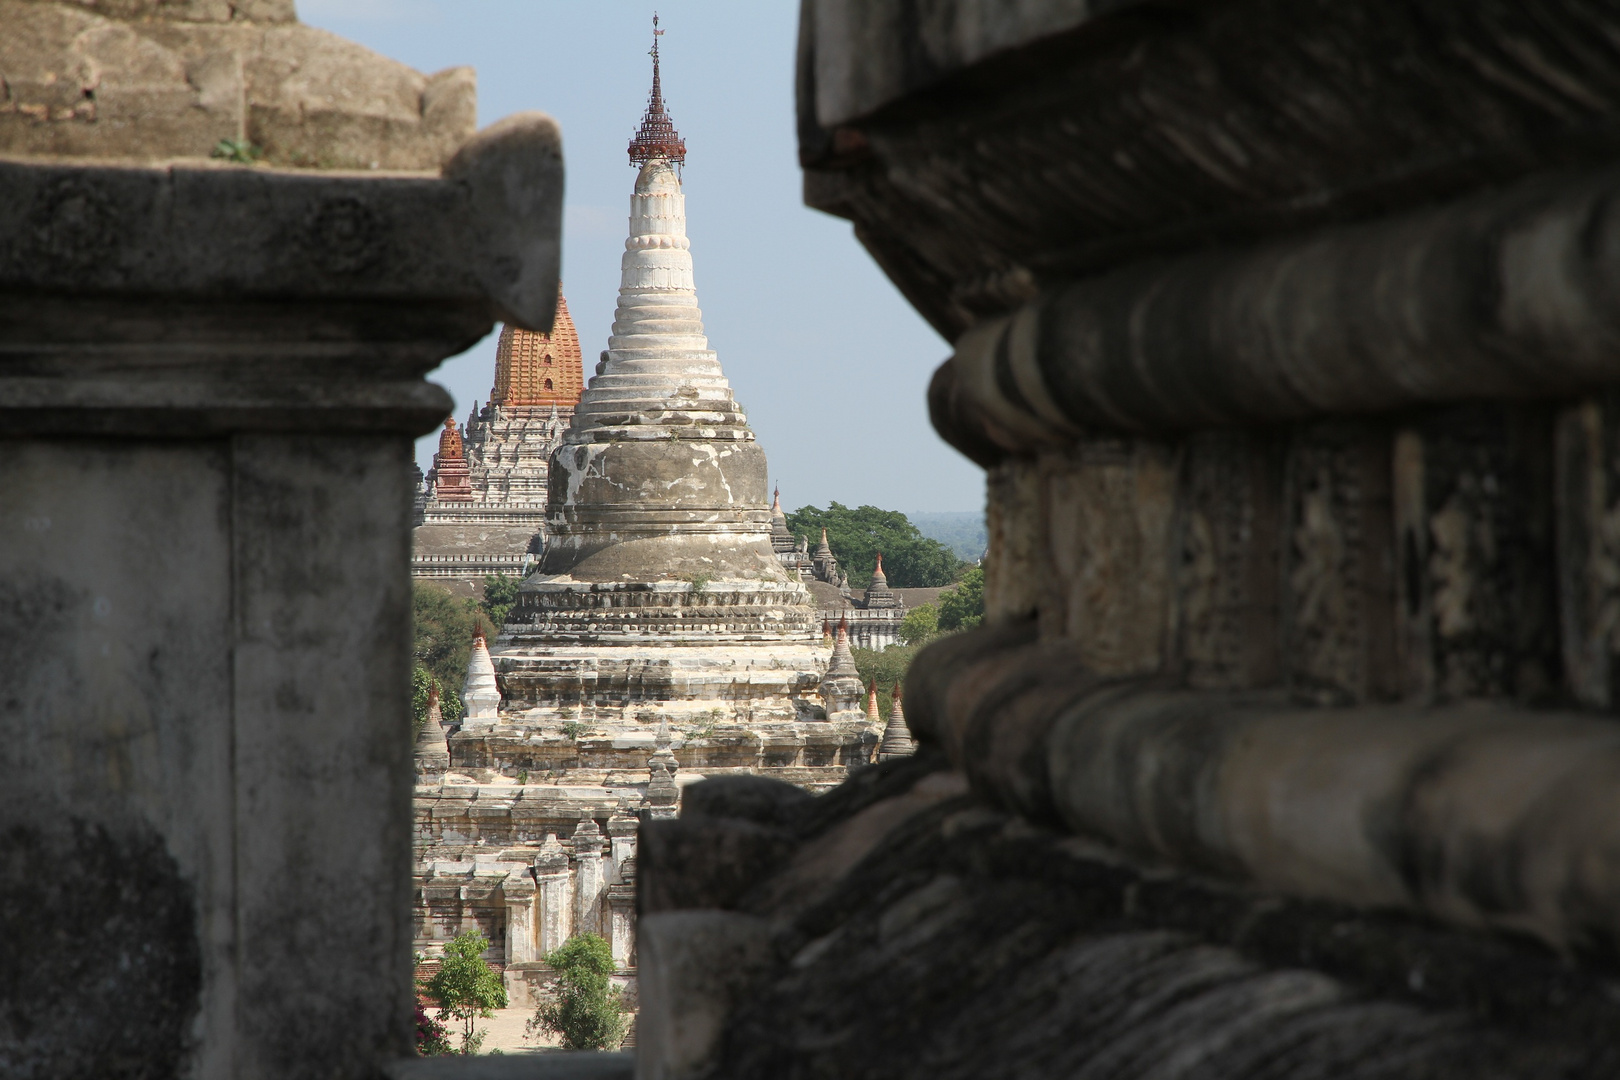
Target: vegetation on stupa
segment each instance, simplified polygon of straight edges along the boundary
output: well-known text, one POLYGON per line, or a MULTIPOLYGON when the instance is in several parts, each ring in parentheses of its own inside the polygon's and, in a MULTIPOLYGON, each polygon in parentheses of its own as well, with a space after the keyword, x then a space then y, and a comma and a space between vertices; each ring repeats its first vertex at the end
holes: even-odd
POLYGON ((878 553, 882 553, 887 580, 891 588, 921 588, 949 586, 971 566, 944 544, 923 535, 905 514, 868 505, 852 508, 833 501, 824 509, 806 505, 786 515, 787 526, 794 535, 808 538, 812 551, 819 540, 822 527, 827 529, 828 543, 853 589, 864 589, 870 582, 878 553))

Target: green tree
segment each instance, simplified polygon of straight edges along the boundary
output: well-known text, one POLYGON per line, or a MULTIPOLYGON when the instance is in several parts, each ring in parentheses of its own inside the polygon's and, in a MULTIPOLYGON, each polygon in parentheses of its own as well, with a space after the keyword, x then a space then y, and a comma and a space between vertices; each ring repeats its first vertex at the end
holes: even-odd
POLYGON ((877 555, 882 553, 886 576, 892 588, 942 587, 956 580, 965 564, 946 546, 922 535, 903 513, 866 506, 851 508, 832 501, 825 510, 812 506, 802 507, 787 516, 788 528, 797 535, 807 536, 813 550, 825 526, 830 546, 854 588, 863 588, 870 583, 877 555))
POLYGON ((484 581, 481 608, 485 616, 497 631, 505 625, 508 613, 515 603, 522 578, 518 576, 491 574, 485 576, 484 581))
POLYGON ((905 645, 921 645, 939 633, 939 608, 937 604, 924 604, 908 611, 901 623, 898 634, 901 643, 905 645))
POLYGON ((527 1028, 531 1032, 543 1030, 561 1036, 563 1049, 571 1050, 607 1050, 617 1048, 624 1038, 629 1024, 621 991, 609 981, 615 969, 610 944, 597 934, 584 934, 573 937, 544 959, 556 972, 555 997, 540 1006, 527 1028))
MULTIPOLYGON (((457 723, 461 719, 463 708, 460 698, 470 655, 473 631, 481 626, 487 637, 493 637, 496 628, 477 601, 469 597, 459 598, 443 587, 423 582, 413 582, 414 661, 429 677, 438 680, 442 712, 447 723, 457 723)), ((420 715, 425 715, 427 685, 423 683, 420 715)), ((419 677, 413 674, 413 692, 419 677)))
POLYGON ((481 958, 489 941, 478 930, 468 930, 459 935, 445 947, 440 968, 423 985, 423 990, 440 1010, 441 1019, 447 1017, 461 1022, 462 1030, 460 1054, 476 1054, 486 1034, 475 1030, 476 1019, 492 1017, 494 1009, 506 1007, 508 999, 501 977, 481 958))
POLYGON ((939 610, 938 629, 945 632, 969 629, 979 625, 982 621, 984 612, 984 573, 982 567, 976 567, 966 572, 957 586, 942 593, 939 598, 939 610))

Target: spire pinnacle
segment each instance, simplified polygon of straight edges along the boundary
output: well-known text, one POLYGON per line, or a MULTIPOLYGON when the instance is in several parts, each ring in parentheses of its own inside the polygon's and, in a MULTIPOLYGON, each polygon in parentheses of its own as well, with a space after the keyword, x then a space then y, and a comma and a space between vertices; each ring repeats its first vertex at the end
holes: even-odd
POLYGON ((638 168, 650 160, 659 159, 678 165, 684 163, 686 148, 665 108, 662 97, 658 42, 664 31, 658 29, 658 16, 653 17, 653 44, 649 54, 653 62, 652 87, 640 127, 628 149, 631 164, 638 168))

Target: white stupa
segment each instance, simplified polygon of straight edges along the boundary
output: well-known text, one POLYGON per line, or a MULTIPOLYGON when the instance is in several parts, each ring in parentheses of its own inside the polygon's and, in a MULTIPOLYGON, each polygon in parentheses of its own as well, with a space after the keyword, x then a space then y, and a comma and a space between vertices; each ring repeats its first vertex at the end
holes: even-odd
POLYGON ((498 722, 498 710, 501 700, 491 656, 481 631, 475 631, 468 669, 462 694, 464 709, 462 724, 464 730, 470 727, 490 726, 498 722))
POLYGON ((663 106, 655 53, 652 93, 629 155, 637 169, 615 318, 605 351, 551 460, 546 549, 539 568, 524 581, 498 643, 509 714, 526 713, 525 724, 663 715, 702 724, 722 715, 728 722, 794 722, 819 714, 821 676, 827 662, 819 642, 817 615, 799 575, 784 568, 773 547, 766 459, 703 331, 680 174, 686 148, 663 106))

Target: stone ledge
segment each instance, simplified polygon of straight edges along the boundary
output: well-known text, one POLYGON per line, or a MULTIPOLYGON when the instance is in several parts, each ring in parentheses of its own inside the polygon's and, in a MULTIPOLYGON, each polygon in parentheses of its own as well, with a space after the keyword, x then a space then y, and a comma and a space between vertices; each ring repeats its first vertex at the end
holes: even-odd
POLYGON ((1134 856, 1249 883, 1288 896, 1422 913, 1454 925, 1529 934, 1566 953, 1605 953, 1620 935, 1620 894, 1610 869, 1620 855, 1620 724, 1586 715, 1477 703, 1448 707, 1302 708, 1280 695, 1188 692, 1162 679, 1109 679, 1088 674, 1067 645, 1032 641, 1032 626, 1009 625, 960 634, 920 653, 907 680, 908 723, 921 742, 942 748, 986 799, 1030 818, 1105 840, 1134 856))
POLYGON ((10 430, 37 434, 207 436, 239 431, 423 432, 449 411, 449 397, 420 378, 437 363, 476 342, 496 319, 539 330, 551 325, 557 298, 563 165, 557 128, 544 114, 527 113, 502 120, 468 141, 440 177, 316 174, 187 163, 162 166, 54 163, 0 158, 0 417, 10 430))
POLYGON ((460 1057, 454 1056, 400 1060, 386 1065, 383 1072, 391 1080, 630 1080, 635 1070, 634 1056, 627 1053, 558 1052, 520 1055, 460 1057))
POLYGON ((1054 282, 1011 316, 983 320, 957 340, 955 354, 937 373, 929 397, 935 427, 967 455, 988 466, 1001 456, 1068 446, 1087 431, 1168 432, 1247 423, 1277 424, 1319 417, 1382 413, 1453 401, 1571 397, 1620 384, 1612 343, 1620 334, 1610 293, 1620 274, 1613 203, 1620 176, 1613 169, 1540 178, 1447 205, 1243 249, 1213 250, 1178 259, 1133 266, 1078 282, 1054 282))

